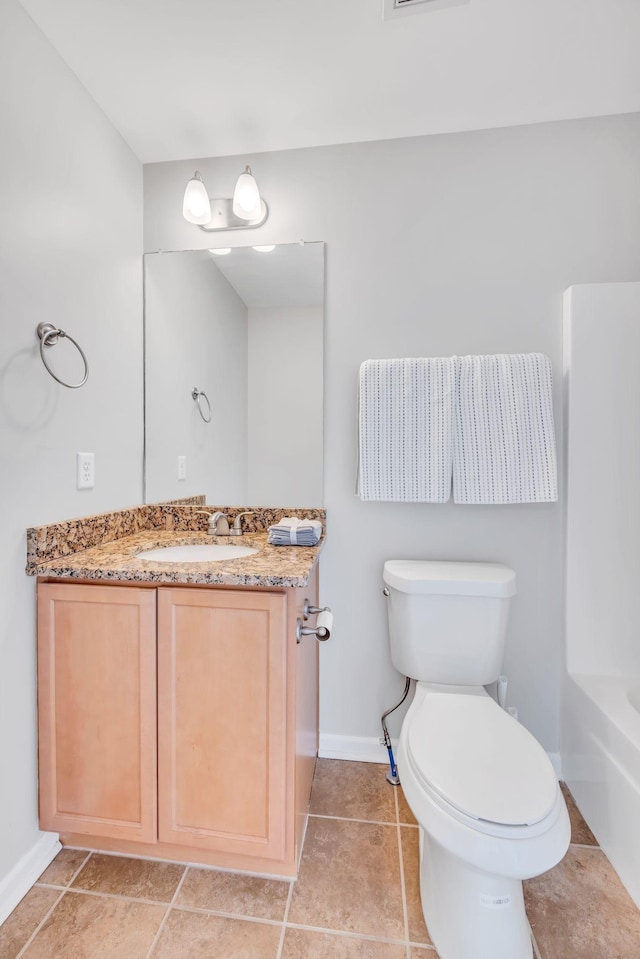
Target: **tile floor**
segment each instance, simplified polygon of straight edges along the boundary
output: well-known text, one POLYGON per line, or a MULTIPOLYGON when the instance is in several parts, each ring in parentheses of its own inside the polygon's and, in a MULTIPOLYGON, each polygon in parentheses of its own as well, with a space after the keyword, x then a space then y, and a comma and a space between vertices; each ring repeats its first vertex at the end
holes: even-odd
MULTIPOLYGON (((437 959, 423 920, 419 899, 417 825, 400 791, 385 783, 385 766, 320 759, 312 792, 311 813, 299 879, 294 883, 256 878, 192 867, 63 849, 0 929, 0 959, 236 959, 437 959)), ((552 871, 527 883, 525 893, 538 959, 640 959, 640 911, 635 908, 567 792, 572 821, 572 844, 565 860, 552 871)))

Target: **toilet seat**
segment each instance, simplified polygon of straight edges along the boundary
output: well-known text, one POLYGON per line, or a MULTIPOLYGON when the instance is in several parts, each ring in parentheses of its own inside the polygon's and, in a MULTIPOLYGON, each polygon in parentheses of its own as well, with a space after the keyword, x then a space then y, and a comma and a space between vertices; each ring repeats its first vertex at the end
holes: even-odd
POLYGON ((553 768, 544 750, 529 732, 495 703, 482 688, 470 688, 464 691, 452 691, 440 689, 430 690, 419 705, 407 717, 406 756, 414 774, 425 790, 461 820, 479 831, 501 836, 515 829, 527 832, 548 817, 556 805, 558 786, 553 768))

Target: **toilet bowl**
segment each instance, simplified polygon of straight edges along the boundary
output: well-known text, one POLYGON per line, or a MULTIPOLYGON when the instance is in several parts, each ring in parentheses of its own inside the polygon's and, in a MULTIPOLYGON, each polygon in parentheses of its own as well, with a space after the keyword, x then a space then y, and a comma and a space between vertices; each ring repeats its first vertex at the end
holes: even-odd
POLYGON ((509 568, 491 564, 436 563, 424 561, 388 561, 383 575, 389 596, 389 622, 392 657, 398 669, 411 668, 417 681, 415 695, 401 728, 397 762, 402 788, 420 827, 420 884, 423 909, 429 933, 441 959, 531 959, 533 953, 521 882, 551 868, 563 858, 571 839, 568 814, 552 765, 536 739, 489 696, 483 687, 499 676, 509 600, 515 591, 515 576, 509 568))

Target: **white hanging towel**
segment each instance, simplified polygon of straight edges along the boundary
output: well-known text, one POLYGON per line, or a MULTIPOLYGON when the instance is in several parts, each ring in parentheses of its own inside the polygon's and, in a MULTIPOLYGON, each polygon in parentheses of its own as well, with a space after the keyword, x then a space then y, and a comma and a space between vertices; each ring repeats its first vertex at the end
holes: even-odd
POLYGON ((456 371, 455 357, 376 360, 367 360, 360 366, 359 385, 359 449, 357 493, 362 500, 379 501, 444 503, 450 498, 453 448, 456 371))
POLYGON ((550 502, 557 500, 557 469, 552 404, 552 370, 549 358, 542 353, 505 355, 459 357, 459 378, 453 475, 454 502, 458 503, 487 504, 550 502))

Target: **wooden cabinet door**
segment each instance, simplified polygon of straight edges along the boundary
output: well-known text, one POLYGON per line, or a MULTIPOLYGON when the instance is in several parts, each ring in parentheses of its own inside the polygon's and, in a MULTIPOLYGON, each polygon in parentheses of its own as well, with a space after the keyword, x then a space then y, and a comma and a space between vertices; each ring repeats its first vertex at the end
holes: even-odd
POLYGON ((165 842, 273 859, 284 857, 287 814, 286 774, 287 676, 286 595, 282 593, 219 589, 213 590, 160 588, 158 594, 159 802, 159 839, 165 842))
POLYGON ((55 583, 38 585, 38 662, 40 825, 45 829, 150 842, 156 841, 156 708, 155 591, 136 588, 55 583))

